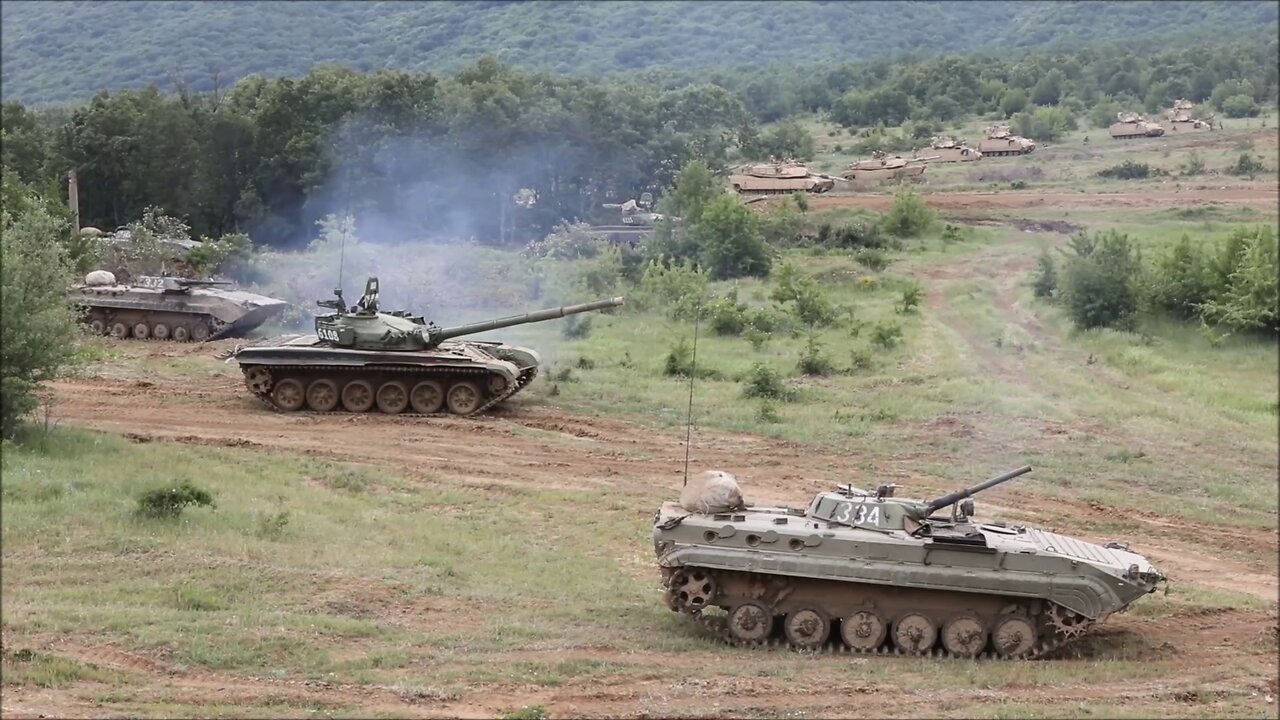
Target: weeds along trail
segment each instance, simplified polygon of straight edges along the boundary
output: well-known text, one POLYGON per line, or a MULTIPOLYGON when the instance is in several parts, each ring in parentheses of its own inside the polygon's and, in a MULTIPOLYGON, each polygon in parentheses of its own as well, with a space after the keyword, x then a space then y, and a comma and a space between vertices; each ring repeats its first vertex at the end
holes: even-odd
MULTIPOLYGON (((1203 187, 1189 183, 1181 190, 1130 191, 1109 193, 1008 191, 974 192, 969 191, 939 192, 921 191, 921 195, 931 207, 940 210, 957 211, 994 209, 1003 210, 1049 209, 1053 210, 1142 209, 1220 205, 1272 208, 1280 207, 1280 192, 1274 183, 1258 182, 1242 187, 1203 187)), ((892 207, 893 197, 892 193, 847 195, 837 193, 820 195, 809 199, 809 208, 814 212, 839 208, 859 208, 883 211, 892 207)), ((770 199, 771 204, 782 202, 770 199)))

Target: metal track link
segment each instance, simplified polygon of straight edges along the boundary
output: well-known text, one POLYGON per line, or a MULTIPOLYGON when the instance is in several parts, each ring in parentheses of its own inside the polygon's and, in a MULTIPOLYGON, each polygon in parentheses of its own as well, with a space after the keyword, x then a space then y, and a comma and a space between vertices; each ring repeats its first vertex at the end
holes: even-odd
MULTIPOLYGON (((467 415, 457 417, 467 417, 481 414, 492 407, 508 399, 525 388, 537 376, 538 368, 533 368, 519 376, 506 392, 494 397, 467 415)), ((374 410, 363 413, 357 413, 345 410, 318 411, 311 409, 292 411, 285 410, 276 405, 268 392, 254 392, 257 398, 275 411, 292 415, 317 416, 336 415, 341 416, 354 416, 368 414, 385 415, 374 410)), ((465 375, 489 375, 489 371, 478 368, 431 368, 430 373, 465 375)), ((348 373, 357 368, 349 366, 336 366, 310 365, 299 369, 307 371, 348 373)), ((394 417, 431 418, 455 415, 443 409, 441 412, 428 414, 407 411, 396 413, 394 417)), ((399 372, 408 374, 423 373, 424 368, 416 367, 389 366, 376 368, 378 372, 399 372)), ((295 366, 281 366, 257 365, 252 367, 264 368, 274 376, 278 371, 284 375, 295 366)))

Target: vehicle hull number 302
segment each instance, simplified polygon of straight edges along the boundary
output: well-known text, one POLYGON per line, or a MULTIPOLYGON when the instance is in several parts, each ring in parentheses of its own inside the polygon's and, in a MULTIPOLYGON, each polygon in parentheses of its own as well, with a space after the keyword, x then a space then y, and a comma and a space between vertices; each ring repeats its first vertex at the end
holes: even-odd
POLYGON ((332 328, 322 327, 317 327, 317 335, 321 340, 333 342, 339 342, 338 332, 332 328))
POLYGON ((879 525, 881 521, 881 509, 879 504, 860 503, 842 503, 836 510, 833 517, 836 521, 851 525, 879 525))

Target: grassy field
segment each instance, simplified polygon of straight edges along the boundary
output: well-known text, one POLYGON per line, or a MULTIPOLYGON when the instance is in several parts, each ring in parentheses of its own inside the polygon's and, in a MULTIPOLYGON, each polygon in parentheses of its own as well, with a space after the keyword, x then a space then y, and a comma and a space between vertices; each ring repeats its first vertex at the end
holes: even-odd
MULTIPOLYGON (((286 416, 265 411, 244 396, 237 370, 204 352, 104 340, 81 378, 59 385, 48 432, 35 426, 3 446, 3 566, 0 599, 6 715, 490 717, 504 716, 823 717, 858 714, 966 717, 1275 717, 1278 349, 1274 337, 1215 338, 1194 326, 1143 316, 1136 332, 1074 330, 1059 307, 1033 297, 1029 278, 1039 252, 1066 244, 1066 234, 1024 229, 1064 217, 1051 207, 1014 211, 979 208, 941 218, 964 229, 957 240, 943 241, 936 230, 893 253, 888 267, 874 272, 848 253, 791 249, 780 258, 815 280, 840 311, 840 321, 812 333, 833 371, 814 377, 798 372, 810 331, 776 332, 759 344, 698 326, 692 459, 740 473, 746 491, 795 501, 834 482, 900 482, 910 496, 948 489, 1027 462, 1036 473, 978 498, 979 512, 1098 540, 1122 536, 1174 578, 1169 592, 1145 598, 1059 660, 1022 663, 853 658, 729 650, 712 642, 662 605, 649 537, 653 510, 678 490, 690 385, 662 371, 673 345, 694 340, 694 324, 636 304, 594 319, 586 337, 566 338, 560 322, 513 328, 491 336, 539 348, 546 372, 497 418, 472 421, 286 416), (164 520, 138 514, 142 493, 184 482, 209 490, 215 503, 164 520), (787 397, 766 402, 743 393, 758 363, 780 374, 787 397), (876 327, 901 330, 898 343, 876 343, 876 327), (904 291, 919 285, 919 306, 902 309, 904 291)), ((1241 223, 1276 223, 1275 211, 1188 203, 1178 207, 1073 211, 1075 227, 1122 230, 1153 255, 1182 236, 1213 243, 1241 223)), ((712 284, 714 295, 732 290, 753 310, 770 309, 773 279, 712 284)), ((1071 182, 1049 147, 1043 183, 1071 182)))

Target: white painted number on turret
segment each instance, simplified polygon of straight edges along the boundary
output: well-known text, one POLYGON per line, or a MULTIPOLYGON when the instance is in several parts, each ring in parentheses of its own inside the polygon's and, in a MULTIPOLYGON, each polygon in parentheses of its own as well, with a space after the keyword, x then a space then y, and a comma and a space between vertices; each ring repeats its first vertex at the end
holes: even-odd
POLYGON ((873 505, 869 507, 867 503, 842 503, 833 518, 842 523, 853 525, 879 525, 881 521, 881 511, 879 505, 873 505))
POLYGON ((339 342, 338 333, 331 328, 321 327, 317 327, 317 335, 321 340, 333 342, 339 342))

